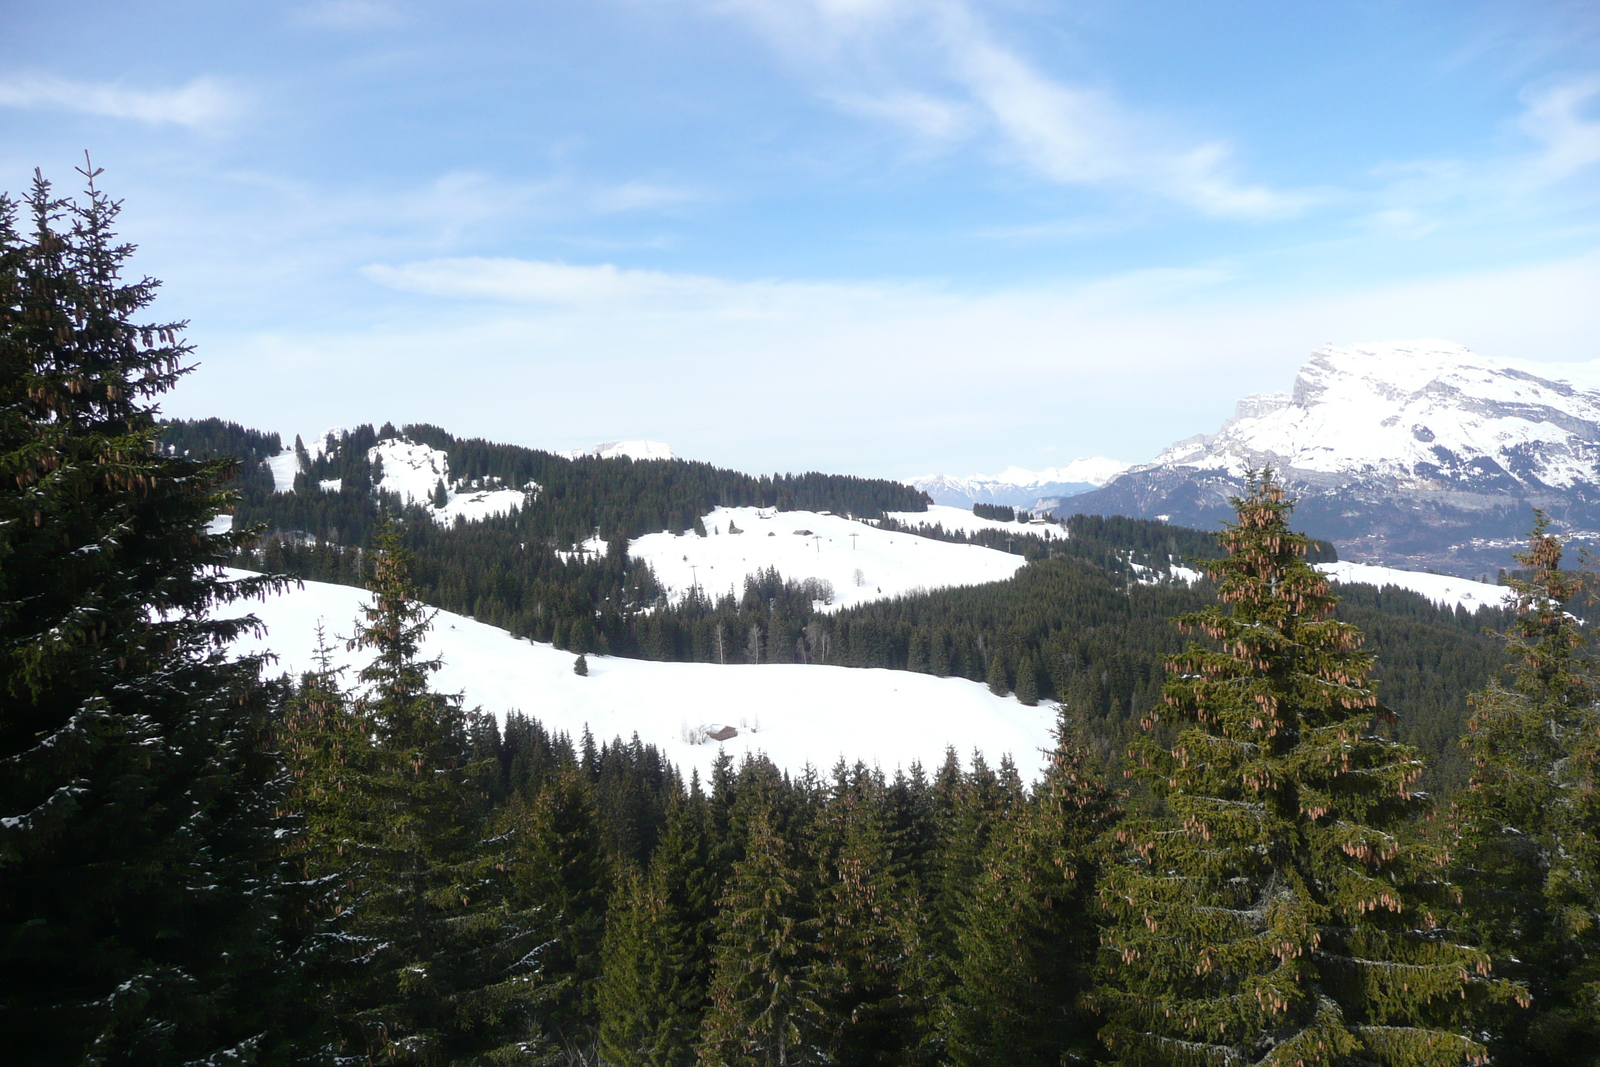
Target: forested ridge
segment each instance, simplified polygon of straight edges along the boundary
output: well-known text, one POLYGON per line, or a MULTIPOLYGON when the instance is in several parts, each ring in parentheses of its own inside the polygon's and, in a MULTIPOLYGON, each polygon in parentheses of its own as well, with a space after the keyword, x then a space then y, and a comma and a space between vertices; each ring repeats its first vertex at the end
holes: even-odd
POLYGON ((369 658, 353 678, 329 667, 327 648, 300 678, 274 679, 263 659, 228 657, 250 599, 286 584, 282 574, 225 580, 217 568, 257 549, 262 529, 215 532, 214 518, 243 502, 236 460, 184 454, 154 421, 155 404, 188 370, 182 323, 141 322, 155 284, 120 279, 132 249, 114 240, 116 208, 88 172, 85 200, 61 200, 41 178, 21 205, 0 197, 0 810, 0 1049, 20 1065, 574 1065, 784 1067, 813 1064, 1404 1067, 1592 1065, 1600 1038, 1600 676, 1587 627, 1569 611, 1585 594, 1538 515, 1490 657, 1507 668, 1476 691, 1464 747, 1467 788, 1444 800, 1418 788, 1429 759, 1410 743, 1394 691, 1445 661, 1426 646, 1481 622, 1422 609, 1417 598, 1345 604, 1306 560, 1317 546, 1290 526, 1292 504, 1269 475, 1254 478, 1205 562, 1208 582, 1140 584, 1133 566, 1196 534, 1145 528, 1124 570, 1068 555, 1038 559, 991 602, 908 598, 842 614, 828 641, 888 650, 895 625, 936 664, 954 648, 928 639, 951 619, 986 619, 992 685, 1027 685, 1005 675, 1007 625, 1019 664, 1061 639, 1144 650, 1121 751, 1105 752, 1115 698, 1098 717, 1071 672, 1051 760, 1038 782, 958 755, 890 777, 861 765, 786 774, 759 757, 686 779, 647 744, 551 734, 531 717, 468 710, 433 687, 410 519, 382 516, 351 558, 373 594, 354 639, 369 658), (1419 652, 1375 689, 1381 642, 1419 652), (1057 632, 1050 604, 1065 596, 1072 616, 1057 632))
MULTIPOLYGON (((251 568, 355 585, 365 581, 361 548, 385 506, 406 519, 401 532, 423 600, 563 649, 669 661, 815 663, 903 669, 980 681, 1028 701, 1059 699, 1085 718, 1103 750, 1117 751, 1162 690, 1161 658, 1181 645, 1168 620, 1215 595, 1208 585, 1169 580, 1172 564, 1215 558, 1221 551, 1213 534, 1148 520, 1084 515, 1066 520, 1066 537, 1043 538, 1024 525, 966 533, 894 519, 877 519, 889 528, 1022 554, 1032 562, 1010 581, 896 598, 837 612, 817 611, 815 590, 796 577, 767 573, 751 579, 740 597, 695 595, 668 604, 647 568, 625 558, 625 537, 658 530, 672 513, 683 536, 704 536, 700 515, 728 502, 847 511, 900 510, 903 486, 845 478, 756 479, 682 461, 566 460, 545 452, 455 438, 433 427, 406 426, 405 437, 449 452, 452 473, 467 485, 541 485, 536 501, 516 514, 442 528, 421 511, 374 495, 368 448, 399 430, 387 427, 350 430, 319 458, 308 456, 295 493, 273 494, 263 468, 243 484, 236 522, 266 522, 271 533, 237 561, 251 568), (598 530, 609 549, 600 557, 570 551, 598 530), (340 489, 324 493, 316 486, 335 479, 340 489)), ((1466 696, 1493 676, 1496 645, 1482 630, 1504 626, 1499 613, 1442 610, 1409 591, 1351 586, 1337 610, 1363 629, 1380 658, 1374 677, 1399 717, 1401 734, 1428 754, 1430 788, 1463 785, 1467 768, 1458 743, 1468 716, 1466 696)), ((173 451, 233 455, 258 467, 277 438, 218 420, 166 423, 163 441, 173 451)), ((1330 543, 1312 540, 1307 549, 1310 563, 1338 558, 1330 543)))

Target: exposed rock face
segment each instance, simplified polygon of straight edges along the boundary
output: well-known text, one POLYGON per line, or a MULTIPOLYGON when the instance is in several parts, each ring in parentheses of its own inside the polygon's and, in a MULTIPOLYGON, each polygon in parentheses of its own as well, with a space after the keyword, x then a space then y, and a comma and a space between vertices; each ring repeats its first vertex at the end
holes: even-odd
POLYGON ((1323 348, 1300 370, 1291 393, 1247 396, 1217 434, 1191 437, 1168 448, 1153 463, 1133 468, 1100 490, 1064 501, 1061 511, 1135 515, 1208 528, 1232 514, 1227 499, 1238 492, 1247 469, 1272 466, 1300 499, 1296 522, 1313 534, 1333 540, 1347 559, 1473 574, 1510 563, 1510 555, 1530 524, 1532 507, 1543 508, 1562 530, 1585 541, 1600 527, 1600 364, 1520 365, 1488 359, 1447 341, 1414 341, 1323 348))

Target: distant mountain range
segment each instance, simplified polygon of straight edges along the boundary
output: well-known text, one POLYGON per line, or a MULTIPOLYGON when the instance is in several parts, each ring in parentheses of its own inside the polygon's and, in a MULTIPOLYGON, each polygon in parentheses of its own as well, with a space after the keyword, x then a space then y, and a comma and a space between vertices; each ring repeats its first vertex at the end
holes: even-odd
POLYGON ((965 477, 937 474, 908 479, 909 484, 928 493, 936 504, 968 508, 976 502, 1049 510, 1059 506, 1064 499, 1087 492, 1104 485, 1132 465, 1102 457, 1077 459, 1066 466, 1034 471, 1012 466, 996 475, 973 474, 965 477))
POLYGON ((1448 341, 1422 340, 1322 348, 1300 369, 1291 392, 1247 396, 1217 432, 1177 441, 1151 463, 1132 467, 1099 488, 1064 501, 1057 513, 1120 514, 1209 529, 1232 514, 1227 499, 1239 491, 1247 470, 1271 465, 1300 500, 1296 524, 1335 543, 1344 559, 1475 576, 1508 565, 1538 507, 1549 513, 1557 528, 1581 542, 1600 536, 1600 364, 1539 365, 1489 359, 1448 341))

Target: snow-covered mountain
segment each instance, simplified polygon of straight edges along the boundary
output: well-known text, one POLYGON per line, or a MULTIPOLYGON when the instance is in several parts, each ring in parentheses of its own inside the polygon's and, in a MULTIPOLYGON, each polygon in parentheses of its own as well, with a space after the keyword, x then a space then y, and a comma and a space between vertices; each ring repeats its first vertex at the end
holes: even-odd
MULTIPOLYGON (((660 747, 685 773, 693 766, 706 778, 718 753, 764 752, 783 768, 798 774, 807 764, 825 770, 841 757, 878 764, 888 772, 918 761, 931 770, 943 760, 946 744, 966 756, 981 750, 993 766, 1008 752, 1026 777, 1033 778, 1052 743, 1053 707, 1025 707, 1013 697, 997 697, 979 682, 909 672, 802 664, 732 665, 662 662, 590 655, 587 678, 573 673, 574 656, 454 613, 438 611, 422 654, 442 657, 444 666, 433 682, 437 691, 463 693, 466 705, 499 715, 519 709, 537 717, 548 728, 578 736, 587 725, 600 740, 633 735, 660 747), (737 735, 720 744, 706 737, 726 725, 737 735)), ((346 646, 369 594, 360 589, 309 581, 246 607, 267 625, 266 636, 246 635, 234 645, 238 654, 269 650, 279 657, 275 669, 293 674, 313 668, 317 624, 324 624, 334 666, 345 668, 348 683, 369 656, 346 646)))
POLYGON ((636 460, 669 460, 675 458, 671 448, 665 443, 646 440, 605 441, 587 449, 574 449, 555 452, 566 459, 577 459, 585 457, 595 457, 604 459, 629 458, 636 460))
POLYGON ((1024 507, 1053 507, 1062 499, 1080 494, 1104 485, 1131 465, 1103 457, 1090 457, 1075 460, 1066 466, 1034 471, 1012 466, 996 475, 975 474, 967 476, 936 474, 907 479, 909 484, 928 493, 937 504, 968 508, 979 502, 1024 507))
POLYGON ((1230 513, 1226 498, 1237 492, 1246 469, 1271 465, 1301 499, 1297 522, 1312 533, 1332 539, 1346 558, 1375 563, 1402 563, 1472 574, 1509 563, 1509 553, 1531 521, 1531 508, 1543 508, 1570 534, 1600 529, 1600 363, 1551 366, 1489 359, 1448 341, 1422 340, 1324 347, 1301 368, 1291 392, 1246 396, 1218 432, 1186 438, 1169 447, 1152 463, 1132 468, 1103 488, 1070 501, 1060 510, 1169 518, 1173 523, 1209 527, 1230 513))

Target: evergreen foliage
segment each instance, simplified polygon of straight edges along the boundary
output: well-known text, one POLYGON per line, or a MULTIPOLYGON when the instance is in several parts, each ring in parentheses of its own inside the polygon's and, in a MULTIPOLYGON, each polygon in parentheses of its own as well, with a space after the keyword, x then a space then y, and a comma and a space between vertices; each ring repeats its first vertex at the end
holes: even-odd
POLYGON ((1092 904, 1102 839, 1117 817, 1116 798, 1093 770, 1088 752, 1072 739, 1066 721, 1058 725, 1058 743, 1045 778, 1031 797, 1004 813, 983 851, 956 922, 953 974, 940 1024, 941 1041, 951 1062, 966 1067, 1046 1066, 1094 1060, 1097 1056, 1096 1021, 1081 1005, 1088 991, 1098 942, 1092 904))
MULTIPOLYGON (((432 616, 416 599, 398 532, 387 523, 377 535, 371 603, 356 643, 375 654, 360 676, 364 691, 349 713, 329 709, 324 718, 335 730, 307 747, 316 756, 336 746, 355 757, 316 760, 341 776, 354 771, 353 780, 316 784, 321 795, 337 792, 338 815, 313 821, 311 845, 349 857, 349 934, 365 951, 354 979, 342 984, 335 1010, 345 1030, 342 1054, 367 1062, 410 1063, 456 1062, 479 1056, 497 1063, 534 1062, 541 1049, 542 1002, 549 996, 530 956, 549 937, 549 924, 540 907, 516 900, 510 881, 520 869, 510 835, 487 836, 490 768, 473 758, 467 720, 456 699, 431 692, 429 677, 439 662, 421 658, 421 643, 432 616)), ((314 697, 330 703, 334 695, 319 682, 314 697)), ((309 813, 319 808, 307 795, 309 813)))
POLYGON ((1134 746, 1135 771, 1162 807, 1119 828, 1118 853, 1101 882, 1100 898, 1109 913, 1097 1001, 1107 1020, 1101 1036, 1119 1062, 1131 1064, 1340 1064, 1364 1061, 1406 1066, 1486 1062, 1487 1051, 1474 1032, 1470 1007, 1486 990, 1509 996, 1515 990, 1491 980, 1488 954, 1459 943, 1444 925, 1454 893, 1442 876, 1444 857, 1410 832, 1428 802, 1412 790, 1422 766, 1413 751, 1376 731, 1385 714, 1366 678, 1372 663, 1354 626, 1330 619, 1335 600, 1325 580, 1303 561, 1307 540, 1286 525, 1291 506, 1269 472, 1253 476, 1221 541, 1230 554, 1209 568, 1223 604, 1182 616, 1179 624, 1210 639, 1170 658, 1165 711, 1149 715, 1150 735, 1134 746), (1154 733, 1168 718, 1178 727, 1170 741, 1154 733))
POLYGON ((815 919, 803 894, 802 873, 795 867, 791 846, 774 826, 769 805, 759 803, 749 815, 743 858, 736 863, 716 921, 718 936, 708 1010, 703 1021, 699 1063, 707 1065, 757 1065, 775 1067, 828 1062, 826 1020, 816 989, 815 919))
POLYGON ((230 458, 207 460, 159 451, 155 401, 189 371, 182 322, 142 322, 158 283, 122 279, 133 246, 118 243, 112 229, 120 207, 94 184, 99 172, 86 165, 87 192, 81 201, 59 199, 37 172, 18 227, 18 202, 0 196, 0 1045, 13 1064, 211 1062, 292 1058, 295 1020, 287 1015, 293 933, 275 920, 286 878, 275 855, 282 768, 268 741, 277 694, 258 680, 258 660, 227 660, 221 649, 255 620, 215 616, 274 583, 266 578, 224 582, 214 571, 245 543, 245 536, 207 533, 209 522, 234 502, 223 484, 237 466, 230 458))
POLYGON ((1517 595, 1517 616, 1505 636, 1511 685, 1496 684, 1476 695, 1466 744, 1473 766, 1470 790, 1462 797, 1462 837, 1455 870, 1465 889, 1467 922, 1497 960, 1497 970, 1530 990, 1531 1010, 1504 1010, 1496 1021, 1495 1062, 1509 1064, 1592 1064, 1600 1052, 1600 828, 1600 707, 1600 690, 1586 630, 1565 609, 1580 594, 1580 578, 1561 570, 1562 546, 1538 512, 1527 549, 1517 557, 1529 576, 1509 580, 1517 595))

